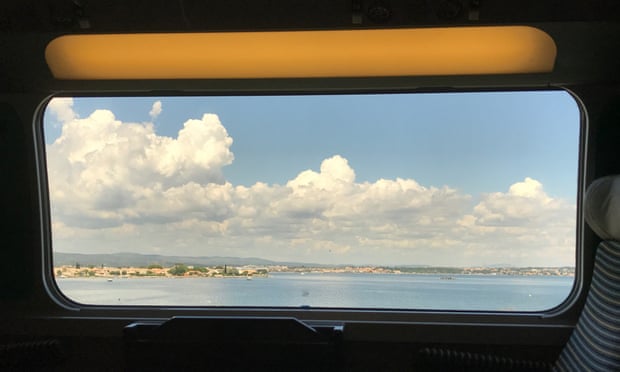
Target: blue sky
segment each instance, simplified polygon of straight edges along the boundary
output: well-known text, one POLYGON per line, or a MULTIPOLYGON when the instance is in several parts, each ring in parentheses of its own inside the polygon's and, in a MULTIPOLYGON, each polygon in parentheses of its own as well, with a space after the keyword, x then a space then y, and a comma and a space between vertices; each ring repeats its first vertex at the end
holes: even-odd
MULTIPOLYGON (((412 178, 425 185, 449 185, 471 194, 497 191, 527 176, 539 180, 550 195, 574 199, 576 194, 579 122, 579 110, 575 101, 568 93, 559 91, 533 92, 410 94, 373 95, 211 97, 75 98, 74 109, 80 117, 87 117, 96 109, 110 109, 123 122, 150 122, 149 112, 154 102, 162 101, 163 111, 154 121, 158 134, 175 137, 185 121, 191 118, 200 118, 205 113, 216 113, 234 141, 231 149, 235 156, 234 162, 224 168, 224 174, 231 183, 249 186, 257 181, 282 184, 304 169, 316 169, 323 159, 337 154, 346 158, 355 170, 358 182, 373 182, 381 178, 412 178)), ((47 126, 47 142, 53 141, 58 129, 47 126)))
POLYGON ((51 102, 44 117, 55 250, 66 252, 95 253, 115 251, 200 256, 260 257, 274 260, 336 264, 419 264, 464 266, 509 263, 518 266, 556 266, 575 265, 576 200, 580 121, 578 105, 568 93, 560 91, 533 92, 222 97, 120 97, 59 99, 51 102))

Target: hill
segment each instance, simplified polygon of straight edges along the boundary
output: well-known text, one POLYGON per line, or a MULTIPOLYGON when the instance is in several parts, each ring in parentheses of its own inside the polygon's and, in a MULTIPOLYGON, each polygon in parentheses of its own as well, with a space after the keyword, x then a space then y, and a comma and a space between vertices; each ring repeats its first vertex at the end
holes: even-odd
POLYGON ((113 267, 139 267, 157 264, 167 267, 178 263, 182 263, 188 265, 212 266, 223 265, 242 266, 246 265, 265 266, 285 265, 288 266, 306 266, 321 267, 321 264, 293 262, 282 262, 252 257, 227 257, 215 256, 207 257, 152 255, 133 253, 88 254, 73 253, 53 252, 54 266, 71 265, 78 263, 81 265, 93 265, 98 266, 103 265, 113 267))

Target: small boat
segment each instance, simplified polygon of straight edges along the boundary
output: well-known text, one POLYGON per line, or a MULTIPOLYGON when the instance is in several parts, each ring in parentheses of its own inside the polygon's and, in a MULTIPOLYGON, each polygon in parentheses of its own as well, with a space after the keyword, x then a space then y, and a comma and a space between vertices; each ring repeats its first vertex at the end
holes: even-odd
POLYGON ((252 280, 252 276, 248 275, 247 277, 246 275, 246 280, 252 280))
POLYGON ((111 282, 114 280, 112 278, 108 278, 107 281, 107 282, 111 282))

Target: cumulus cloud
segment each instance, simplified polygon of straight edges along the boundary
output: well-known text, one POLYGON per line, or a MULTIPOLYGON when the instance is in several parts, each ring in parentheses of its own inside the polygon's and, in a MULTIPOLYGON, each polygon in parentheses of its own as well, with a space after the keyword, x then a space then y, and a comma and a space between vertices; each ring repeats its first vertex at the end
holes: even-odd
POLYGON ((483 196, 482 201, 473 208, 474 214, 466 216, 475 223, 481 226, 496 226, 500 227, 513 226, 523 226, 527 224, 546 224, 553 221, 544 222, 554 215, 568 212, 570 207, 564 200, 552 198, 545 193, 543 189, 543 185, 538 181, 528 177, 524 181, 515 183, 511 185, 506 193, 498 192, 483 196))
POLYGON ((150 111, 149 110, 149 115, 151 118, 151 120, 155 120, 161 113, 163 109, 162 106, 162 102, 158 100, 159 101, 154 102, 150 111))
POLYGON ((506 192, 499 192, 483 195, 479 203, 473 207, 472 214, 467 214, 457 222, 459 226, 456 230, 469 240, 472 248, 471 255, 476 254, 490 257, 501 251, 507 262, 523 262, 529 260, 542 262, 550 261, 565 265, 574 265, 576 210, 575 205, 564 200, 550 197, 544 190, 542 183, 527 176, 523 181, 512 184, 506 192), (480 248, 484 242, 489 242, 485 249, 480 248))
POLYGON ((58 121, 62 123, 68 122, 76 118, 77 116, 73 109, 73 98, 67 97, 61 98, 55 98, 50 101, 47 108, 56 119, 58 121))
POLYGON ((159 219, 165 220, 176 219, 166 215, 202 204, 188 199, 187 194, 195 193, 194 185, 215 185, 205 192, 196 194, 194 198, 202 196, 213 203, 218 203, 219 194, 212 198, 213 190, 225 183, 221 168, 233 162, 234 157, 230 149, 232 140, 216 115, 206 114, 200 119, 188 120, 175 138, 156 135, 152 123, 121 123, 109 110, 96 110, 88 117, 80 119, 68 115, 60 136, 47 149, 50 190, 54 211, 61 220, 93 228, 100 226, 116 225, 131 221, 159 219), (161 206, 169 208, 169 212, 156 212, 161 206))
POLYGON ((186 121, 175 137, 160 136, 150 123, 122 123, 110 110, 96 110, 84 119, 71 114, 71 101, 53 103, 63 122, 62 134, 47 149, 55 249, 62 251, 130 251, 167 254, 257 256, 278 260, 337 263, 466 265, 508 263, 519 265, 555 265, 574 264, 575 205, 548 195, 539 181, 529 178, 507 185, 506 191, 473 197, 448 186, 425 186, 413 179, 380 179, 373 182, 357 182, 353 164, 340 155, 327 156, 316 169, 302 170, 283 185, 258 183, 250 186, 234 185, 224 179, 221 169, 235 161, 231 148, 233 141, 215 113, 186 121))

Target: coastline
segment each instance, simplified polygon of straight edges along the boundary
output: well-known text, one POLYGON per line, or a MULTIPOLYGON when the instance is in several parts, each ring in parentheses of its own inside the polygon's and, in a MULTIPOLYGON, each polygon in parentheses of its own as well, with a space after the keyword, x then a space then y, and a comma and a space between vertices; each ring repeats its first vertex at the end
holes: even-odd
POLYGON ((398 267, 352 266, 320 267, 301 266, 291 267, 282 265, 259 267, 254 265, 238 266, 232 266, 222 265, 210 267, 179 264, 166 267, 159 265, 120 267, 114 267, 102 265, 97 266, 93 265, 83 266, 78 264, 57 266, 53 268, 54 277, 63 279, 72 278, 142 278, 146 277, 155 278, 198 278, 239 278, 268 277, 270 273, 278 272, 306 274, 337 273, 389 274, 398 275, 441 275, 446 278, 455 275, 548 276, 574 276, 574 267, 541 267, 509 268, 469 267, 465 268, 445 267, 398 267))

